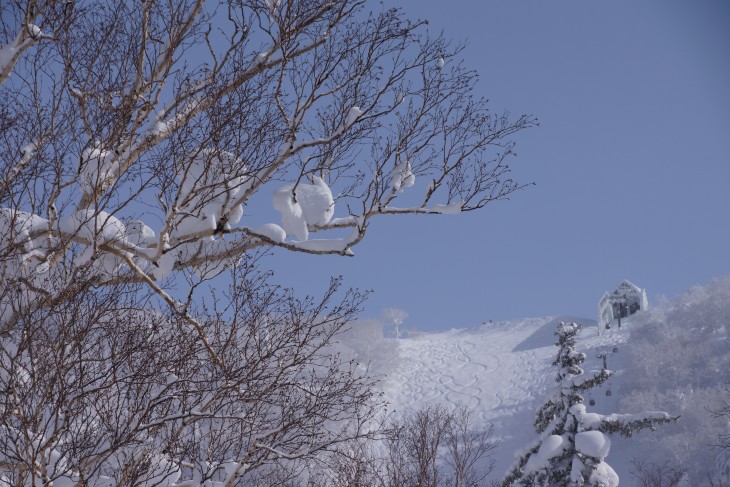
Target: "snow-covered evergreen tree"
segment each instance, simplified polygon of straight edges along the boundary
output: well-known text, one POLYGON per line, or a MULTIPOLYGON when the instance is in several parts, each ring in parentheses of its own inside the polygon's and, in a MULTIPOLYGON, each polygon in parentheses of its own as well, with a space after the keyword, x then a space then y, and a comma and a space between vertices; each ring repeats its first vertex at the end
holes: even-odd
POLYGON ((555 394, 537 410, 535 426, 539 436, 519 457, 518 461, 502 482, 502 487, 517 486, 542 487, 565 486, 616 487, 619 481, 618 476, 604 460, 609 453, 610 441, 608 435, 617 433, 627 437, 644 428, 654 429, 655 425, 678 420, 665 412, 651 411, 635 414, 615 414, 605 415, 587 412, 581 393, 603 383, 613 374, 607 369, 584 372, 581 366, 586 358, 586 354, 575 351, 576 338, 581 326, 575 323, 567 324, 560 322, 556 329, 559 351, 553 363, 558 369, 556 380, 558 384, 555 394))

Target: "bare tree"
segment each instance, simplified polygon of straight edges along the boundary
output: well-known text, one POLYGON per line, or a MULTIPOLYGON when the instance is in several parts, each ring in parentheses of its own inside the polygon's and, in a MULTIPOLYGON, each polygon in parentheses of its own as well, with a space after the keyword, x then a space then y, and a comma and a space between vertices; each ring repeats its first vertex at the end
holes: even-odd
POLYGON ((492 438, 494 426, 490 424, 483 428, 475 428, 470 419, 470 411, 464 406, 459 406, 453 414, 451 425, 447 433, 446 442, 448 453, 446 457, 446 462, 451 468, 453 480, 448 485, 455 487, 472 487, 482 485, 484 480, 494 469, 494 461, 491 457, 497 445, 492 438))
POLYGON ((437 405, 413 412, 398 420, 393 424, 386 439, 387 450, 385 463, 384 485, 388 487, 404 486, 421 487, 471 487, 485 485, 485 478, 492 470, 494 465, 491 456, 497 444, 492 438, 493 425, 478 427, 471 424, 469 410, 462 405, 454 411, 449 411, 437 405))
POLYGON ((355 437, 368 436, 363 426, 378 410, 378 400, 371 388, 371 381, 356 374, 353 367, 339 362, 336 357, 318 354, 354 313, 358 297, 345 298, 345 304, 331 302, 331 296, 320 302, 305 302, 237 273, 249 292, 267 294, 272 302, 249 302, 245 293, 234 293, 230 320, 209 318, 201 325, 209 344, 205 346, 178 313, 148 312, 126 286, 106 287, 104 293, 85 293, 64 304, 34 312, 3 343, 0 385, 6 393, 3 409, 0 449, 9 485, 33 485, 32 480, 52 481, 61 478, 97 482, 113 479, 114 485, 155 485, 168 482, 221 480, 233 485, 237 479, 265 464, 285 459, 292 463, 355 437), (227 366, 224 372, 209 358, 207 347, 213 348, 227 366))
MULTIPOLYGON (((719 408, 715 409, 709 409, 713 416, 721 418, 730 418, 730 400, 723 400, 722 404, 719 408)), ((718 446, 727 452, 730 452, 730 432, 727 430, 718 434, 718 446)), ((725 389, 730 396, 730 386, 725 389)))
POLYGON ((378 451, 379 442, 358 439, 345 444, 341 445, 338 451, 334 452, 314 466, 310 473, 307 485, 314 487, 320 486, 335 487, 384 487, 382 468, 386 461, 378 451))
POLYGON ((532 117, 489 113, 485 101, 472 95, 477 76, 458 61, 462 47, 425 32, 425 23, 408 21, 398 10, 370 11, 364 0, 103 1, 17 0, 0 4, 0 388, 0 484, 157 485, 218 482, 225 486, 268 475, 278 463, 296 474, 302 463, 345 442, 369 436, 367 425, 379 406, 371 381, 325 350, 362 305, 364 294, 342 290, 336 278, 321 298, 301 298, 270 282, 264 253, 274 247, 296 252, 350 256, 374 217, 405 214, 443 214, 479 209, 524 187, 510 178, 506 160, 513 152, 512 134, 535 123, 532 117), (282 220, 272 223, 266 211, 270 195, 282 220))
POLYGON ((662 464, 658 464, 634 459, 631 463, 632 467, 630 473, 635 477, 642 487, 677 487, 686 476, 687 470, 680 467, 672 466, 669 460, 662 464))

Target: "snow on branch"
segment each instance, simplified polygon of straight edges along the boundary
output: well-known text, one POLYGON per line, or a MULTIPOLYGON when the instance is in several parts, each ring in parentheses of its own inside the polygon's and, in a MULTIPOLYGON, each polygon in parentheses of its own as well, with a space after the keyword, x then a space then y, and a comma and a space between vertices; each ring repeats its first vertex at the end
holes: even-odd
POLYGON ((44 34, 40 28, 33 24, 29 24, 19 31, 11 42, 7 44, 0 44, 0 86, 4 83, 11 74, 14 67, 17 63, 24 52, 38 42, 45 39, 53 39, 53 36, 44 34))
POLYGON ((645 412, 634 414, 614 414, 606 415, 601 418, 601 430, 610 433, 617 433, 623 436, 630 437, 635 433, 644 429, 655 430, 657 425, 677 422, 681 416, 672 416, 668 413, 661 411, 645 411, 645 412))
MULTIPOLYGON (((457 62, 462 48, 439 36, 430 38, 421 21, 408 21, 397 8, 367 13, 362 1, 294 2, 182 2, 103 5, 92 0, 82 8, 72 2, 40 2, 33 13, 10 7, 0 54, 0 83, 7 106, 0 107, 2 178, 0 187, 0 334, 4 343, 0 354, 1 430, 14 440, 0 445, 12 485, 86 483, 103 486, 120 478, 133 485, 200 485, 235 481, 255 469, 276 469, 287 458, 309 460, 343 442, 364 437, 381 403, 370 379, 344 366, 330 352, 332 341, 360 309, 366 293, 342 290, 335 279, 319 299, 299 299, 281 283, 270 283, 261 257, 269 247, 320 255, 352 256, 374 217, 414 214, 448 215, 477 209, 522 187, 508 178, 513 134, 536 123, 531 116, 495 116, 475 92, 476 75, 457 62), (40 56, 22 55, 36 45, 40 56)), ((552 460, 560 448, 545 442, 542 455, 552 460)))

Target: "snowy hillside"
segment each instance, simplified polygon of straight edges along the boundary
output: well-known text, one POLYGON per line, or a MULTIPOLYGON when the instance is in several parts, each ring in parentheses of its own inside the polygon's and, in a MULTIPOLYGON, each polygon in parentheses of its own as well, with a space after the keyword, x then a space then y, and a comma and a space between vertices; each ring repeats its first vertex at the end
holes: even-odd
MULTIPOLYGON (((396 410, 419 409, 432 404, 452 405, 463 404, 470 408, 477 422, 495 424, 495 437, 501 442, 495 457, 496 465, 493 477, 500 476, 513 464, 515 451, 525 447, 536 435, 533 424, 536 409, 546 398, 554 385, 555 369, 550 365, 557 351, 554 332, 558 321, 572 321, 583 324, 577 348, 587 354, 586 368, 600 368, 602 362, 595 355, 619 347, 626 341, 627 333, 620 331, 598 336, 594 320, 571 316, 562 316, 483 324, 475 328, 426 334, 400 340, 398 367, 389 374, 383 386, 388 399, 396 410)), ((615 405, 614 395, 606 397, 604 390, 595 390, 595 411, 610 412, 615 405)), ((620 352, 608 358, 608 368, 617 368, 620 352)), ((609 381, 610 387, 615 388, 620 377, 609 381)), ((613 465, 612 458, 610 454, 608 460, 613 465)))
MULTIPOLYGON (((621 349, 628 336, 627 327, 598 336, 595 320, 569 316, 560 316, 484 324, 475 328, 424 334, 399 340, 399 361, 383 385, 386 396, 396 410, 418 409, 437 404, 454 407, 457 403, 468 406, 477 422, 495 424, 495 437, 501 442, 495 456, 496 466, 491 478, 496 480, 502 476, 514 462, 514 452, 523 448, 536 437, 533 423, 536 409, 547 397, 554 386, 555 369, 550 365, 556 353, 554 332, 559 321, 583 323, 577 349, 587 354, 586 369, 599 369, 602 363, 597 354, 608 353, 608 369, 618 370, 622 368, 621 349)), ((586 402, 593 398, 595 405, 588 408, 596 412, 608 413, 617 411, 617 394, 605 395, 608 389, 615 391, 620 387, 621 372, 601 387, 586 395, 586 402)), ((628 443, 616 440, 607 460, 622 478, 622 485, 629 485, 628 464, 632 457, 625 454, 628 443)))
MULTIPOLYGON (((638 473, 634 460, 673 471, 687 472, 679 486, 730 485, 730 278, 715 280, 704 286, 696 286, 672 300, 664 300, 624 321, 622 329, 613 328, 599 337, 595 321, 571 316, 535 318, 485 324, 473 328, 418 335, 396 341, 398 360, 389 363, 387 377, 383 384, 386 396, 396 410, 422 409, 430 405, 452 407, 460 403, 471 409, 473 418, 482 424, 493 423, 495 436, 500 443, 495 455, 496 467, 490 478, 499 480, 515 461, 515 452, 523 449, 537 437, 533 424, 537 408, 548 398, 556 386, 554 379, 557 371, 551 364, 558 350, 554 334, 558 321, 582 323, 583 327, 577 339, 576 351, 586 353, 585 370, 600 369, 605 354, 608 368, 617 373, 601 386, 584 393, 584 399, 589 411, 601 414, 636 413, 646 410, 662 410, 681 417, 677 423, 660 426, 655 432, 642 431, 629 438, 613 436, 607 461, 619 475, 622 486, 642 485, 632 473, 638 473)), ((385 354, 396 355, 396 349, 391 349, 385 354)))

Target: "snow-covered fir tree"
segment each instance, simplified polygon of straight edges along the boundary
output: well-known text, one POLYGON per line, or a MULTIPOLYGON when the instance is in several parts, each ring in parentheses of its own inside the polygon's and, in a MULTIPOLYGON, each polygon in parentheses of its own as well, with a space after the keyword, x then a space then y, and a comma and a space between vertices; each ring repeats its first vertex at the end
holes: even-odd
POLYGON ((581 367, 587 356, 575 350, 576 336, 581 328, 580 324, 559 322, 556 332, 559 351, 553 363, 558 369, 556 379, 558 386, 554 394, 537 411, 535 425, 539 437, 521 453, 516 463, 501 483, 502 487, 519 486, 528 487, 579 486, 602 487, 616 487, 620 481, 617 475, 605 461, 610 449, 609 435, 615 433, 627 436, 646 428, 654 430, 655 425, 679 420, 665 412, 649 411, 636 414, 615 414, 605 415, 587 412, 581 393, 604 383, 613 373, 605 369, 585 372, 581 367))

